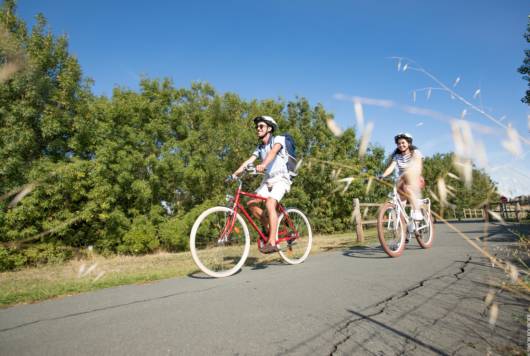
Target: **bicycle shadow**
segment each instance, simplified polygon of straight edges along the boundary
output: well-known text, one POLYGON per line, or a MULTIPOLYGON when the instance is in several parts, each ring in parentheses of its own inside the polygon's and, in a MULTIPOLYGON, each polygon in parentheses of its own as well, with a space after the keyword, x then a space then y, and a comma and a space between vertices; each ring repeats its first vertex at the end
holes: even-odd
POLYGON ((384 251, 380 246, 355 246, 343 251, 342 255, 346 257, 359 258, 363 258, 378 259, 389 258, 384 251))
MULTIPOLYGON (((375 246, 358 246, 352 247, 344 251, 343 252, 343 256, 348 257, 357 258, 380 259, 390 258, 385 252, 379 244, 375 246)), ((407 250, 419 250, 423 249, 420 246, 407 244, 405 248, 407 250)))
MULTIPOLYGON (((259 261, 259 258, 251 256, 249 256, 246 261, 242 269, 239 270, 230 276, 234 276, 242 272, 243 268, 249 268, 252 270, 263 270, 271 266, 286 266, 289 264, 284 263, 280 258, 266 261, 259 261)), ((210 276, 199 270, 197 270, 188 274, 187 273, 187 277, 195 279, 204 280, 217 279, 217 277, 210 276)), ((233 262, 237 262, 235 257, 233 257, 233 262)))
MULTIPOLYGON (((216 279, 219 277, 214 277, 210 276, 199 270, 187 274, 187 277, 200 280, 207 280, 216 279)), ((240 269, 232 275, 230 276, 234 276, 240 273, 241 271, 241 269, 240 269)))
MULTIPOLYGON (((199 270, 194 271, 186 275, 190 278, 199 279, 205 280, 206 279, 215 279, 218 277, 214 277, 210 276, 199 270)), ((222 260, 228 264, 234 265, 238 263, 240 256, 227 256, 222 260)), ((240 273, 241 269, 239 270, 231 275, 236 275, 240 273)))
POLYGON ((283 261, 279 260, 261 261, 256 257, 249 256, 245 264, 246 267, 252 267, 249 269, 254 270, 263 270, 269 267, 270 266, 286 266, 286 265, 283 261))

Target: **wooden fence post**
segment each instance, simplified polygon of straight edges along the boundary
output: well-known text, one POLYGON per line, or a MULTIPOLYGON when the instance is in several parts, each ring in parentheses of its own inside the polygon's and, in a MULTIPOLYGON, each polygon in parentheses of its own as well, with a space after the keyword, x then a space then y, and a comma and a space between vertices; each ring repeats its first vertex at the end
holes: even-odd
POLYGON ((358 198, 354 198, 354 208, 353 213, 356 232, 357 237, 356 241, 360 243, 364 242, 364 237, 362 223, 362 217, 360 211, 360 203, 358 198))

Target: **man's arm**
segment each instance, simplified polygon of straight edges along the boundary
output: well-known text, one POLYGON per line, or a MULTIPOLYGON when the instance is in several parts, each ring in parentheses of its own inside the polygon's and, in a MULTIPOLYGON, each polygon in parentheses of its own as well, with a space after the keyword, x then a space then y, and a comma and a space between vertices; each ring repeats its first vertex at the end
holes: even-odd
POLYGON ((233 176, 238 176, 244 171, 248 164, 252 163, 258 158, 254 155, 252 155, 252 156, 242 163, 242 164, 233 174, 233 176))
POLYGON ((256 166, 256 170, 259 172, 263 172, 266 168, 274 159, 278 153, 282 148, 282 146, 280 143, 276 143, 269 152, 266 157, 262 163, 256 166))

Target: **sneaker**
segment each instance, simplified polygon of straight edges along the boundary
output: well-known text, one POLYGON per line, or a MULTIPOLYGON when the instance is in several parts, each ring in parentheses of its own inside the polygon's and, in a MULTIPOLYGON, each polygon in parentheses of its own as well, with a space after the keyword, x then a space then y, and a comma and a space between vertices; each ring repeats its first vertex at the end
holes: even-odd
POLYGON ((267 254, 274 253, 279 251, 278 247, 275 245, 266 244, 266 245, 261 248, 261 252, 265 254, 267 254))
POLYGON ((423 220, 423 216, 421 210, 413 210, 411 214, 411 218, 414 220, 423 220))

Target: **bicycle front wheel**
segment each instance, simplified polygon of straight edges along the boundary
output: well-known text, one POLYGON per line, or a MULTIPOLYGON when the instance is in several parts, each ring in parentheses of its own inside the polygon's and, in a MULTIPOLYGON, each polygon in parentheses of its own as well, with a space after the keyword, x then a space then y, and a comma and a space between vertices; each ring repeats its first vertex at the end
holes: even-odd
POLYGON ((378 214, 377 224, 378 238, 383 249, 390 257, 398 257, 403 253, 405 245, 405 227, 393 203, 387 202, 380 207, 378 214))
POLYGON ((422 214, 424 218, 418 225, 416 233, 416 238, 420 246, 425 249, 432 247, 433 242, 434 238, 434 228, 432 216, 427 206, 422 206, 421 208, 422 214))
POLYGON ((190 249, 194 261, 201 271, 212 277, 226 277, 234 274, 243 266, 250 252, 250 241, 249 232, 246 224, 240 215, 236 215, 232 209, 225 207, 213 207, 203 212, 196 220, 192 228, 190 236, 190 249))
POLYGON ((296 209, 290 208, 286 210, 286 214, 282 214, 279 218, 277 235, 280 242, 280 248, 279 253, 283 260, 290 264, 298 264, 303 262, 309 255, 312 245, 312 232, 311 227, 307 218, 302 212, 296 209))

